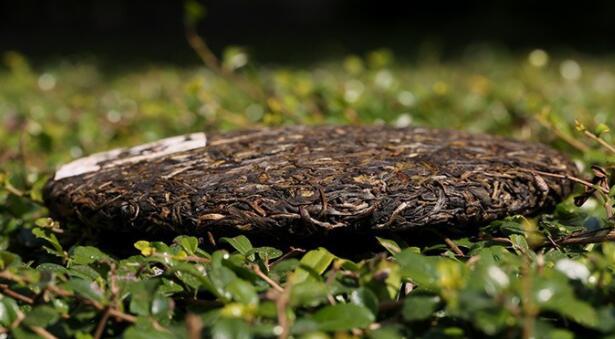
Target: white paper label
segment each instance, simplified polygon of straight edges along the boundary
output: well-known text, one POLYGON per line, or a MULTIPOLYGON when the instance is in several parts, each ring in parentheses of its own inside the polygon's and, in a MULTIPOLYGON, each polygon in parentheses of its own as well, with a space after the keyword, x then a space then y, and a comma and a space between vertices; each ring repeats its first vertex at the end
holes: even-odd
POLYGON ((155 158, 175 153, 186 151, 207 146, 207 139, 205 133, 194 133, 186 135, 172 137, 130 148, 122 148, 94 154, 83 158, 78 159, 60 167, 55 173, 54 180, 58 180, 70 177, 92 172, 126 163, 132 163, 155 158))

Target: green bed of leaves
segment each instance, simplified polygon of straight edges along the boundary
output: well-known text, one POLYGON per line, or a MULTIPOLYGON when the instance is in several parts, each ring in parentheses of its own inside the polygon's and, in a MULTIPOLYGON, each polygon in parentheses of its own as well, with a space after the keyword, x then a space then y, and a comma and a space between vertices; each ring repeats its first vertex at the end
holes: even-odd
POLYGON ((387 50, 301 67, 253 65, 245 51, 231 47, 216 72, 200 66, 150 65, 119 71, 79 58, 35 66, 17 52, 4 53, 0 70, 0 337, 124 337, 128 338, 179 337, 249 338, 254 337, 336 338, 475 337, 571 338, 575 336, 615 337, 615 243, 559 245, 558 241, 572 233, 614 227, 608 216, 614 190, 609 185, 614 157, 606 145, 614 145, 607 125, 615 119, 615 63, 609 59, 554 57, 540 50, 516 57, 489 49, 470 50, 459 60, 444 62, 431 53, 412 61, 398 60, 387 50), (117 146, 133 145, 181 133, 299 123, 384 123, 454 128, 493 133, 550 144, 574 158, 598 192, 578 208, 570 198, 552 212, 531 218, 512 216, 483 228, 479 237, 456 239, 418 246, 409 239, 377 239, 383 247, 354 260, 338 256, 332 248, 275 248, 253 244, 246 236, 218 240, 215 248, 205 239, 183 236, 161 242, 140 240, 121 254, 107 252, 95 238, 88 237, 88 225, 80 225, 83 235, 78 241, 68 235, 72 226, 50 220, 41 200, 41 187, 57 165, 77 157, 117 146))

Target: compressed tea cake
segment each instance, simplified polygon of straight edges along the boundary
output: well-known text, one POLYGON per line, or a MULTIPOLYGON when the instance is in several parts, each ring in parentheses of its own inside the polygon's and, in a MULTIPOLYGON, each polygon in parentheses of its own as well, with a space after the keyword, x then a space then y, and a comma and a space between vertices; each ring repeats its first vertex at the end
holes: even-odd
POLYGON ((552 206, 571 192, 572 182, 566 177, 576 174, 575 166, 563 155, 543 145, 457 131, 420 128, 397 128, 386 126, 296 126, 204 135, 200 133, 166 139, 150 144, 92 155, 61 167, 45 187, 44 198, 53 216, 61 220, 117 231, 148 232, 167 232, 203 235, 209 232, 214 234, 258 233, 279 238, 324 234, 332 230, 359 232, 395 231, 437 225, 478 225, 513 214, 527 215, 552 206))

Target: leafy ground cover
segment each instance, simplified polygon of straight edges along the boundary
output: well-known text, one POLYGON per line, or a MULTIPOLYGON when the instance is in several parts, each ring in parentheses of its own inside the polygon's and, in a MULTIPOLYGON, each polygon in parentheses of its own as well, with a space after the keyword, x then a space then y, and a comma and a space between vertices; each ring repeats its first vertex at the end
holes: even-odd
POLYGON ((117 72, 80 59, 35 66, 17 52, 4 53, 0 70, 0 336, 33 337, 197 337, 232 338, 269 337, 328 338, 475 337, 571 338, 577 336, 609 337, 615 335, 615 244, 611 243, 613 192, 609 178, 613 178, 614 138, 607 132, 615 114, 615 73, 612 60, 585 57, 559 58, 538 50, 522 56, 512 56, 489 50, 478 51, 456 61, 443 62, 427 57, 405 63, 386 50, 300 67, 254 65, 242 49, 228 49, 219 69, 191 66, 153 65, 117 72), (118 146, 132 145, 182 133, 301 123, 383 123, 443 127, 498 134, 549 144, 572 156, 584 172, 576 194, 552 211, 532 218, 514 216, 488 225, 476 236, 417 244, 411 239, 376 239, 382 246, 359 259, 339 256, 334 249, 317 247, 279 248, 253 243, 246 237, 217 239, 215 247, 209 240, 185 236, 159 241, 140 240, 122 254, 111 252, 89 233, 88 226, 64 225, 50 219, 41 201, 41 187, 56 165, 77 157, 118 146))

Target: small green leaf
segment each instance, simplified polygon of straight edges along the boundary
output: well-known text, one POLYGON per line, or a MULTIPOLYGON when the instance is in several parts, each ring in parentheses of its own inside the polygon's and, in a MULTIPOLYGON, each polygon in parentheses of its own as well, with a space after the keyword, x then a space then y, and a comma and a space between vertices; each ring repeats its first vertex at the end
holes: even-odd
POLYGON ((35 268, 39 271, 45 272, 49 272, 53 273, 57 275, 64 274, 66 274, 70 271, 63 266, 57 264, 51 263, 44 263, 40 265, 35 268))
POLYGON ((406 249, 395 256, 401 267, 401 273, 404 278, 410 279, 416 284, 423 288, 432 289, 436 289, 439 277, 437 269, 440 258, 423 256, 408 249, 406 249))
POLYGON ((350 295, 350 301, 354 304, 362 306, 368 309, 372 312, 375 317, 378 315, 378 311, 379 303, 377 296, 369 289, 365 287, 361 287, 354 290, 350 295))
POLYGON ((102 291, 98 285, 93 281, 88 280, 84 279, 76 278, 68 281, 63 285, 77 294, 87 299, 90 299, 99 302, 103 303, 105 300, 104 295, 102 291))
POLYGON ((198 239, 194 237, 186 236, 179 236, 175 238, 173 242, 181 246, 184 251, 190 255, 194 255, 198 248, 198 239))
POLYGON ((401 248, 396 242, 392 240, 379 237, 376 237, 377 241, 390 253, 393 255, 397 254, 397 253, 401 252, 401 248))
POLYGON ((154 299, 157 288, 160 286, 161 282, 159 279, 149 279, 136 282, 130 285, 129 291, 131 295, 129 309, 130 307, 130 312, 139 315, 146 316, 150 315, 152 306, 152 300, 154 299))
POLYGON ((400 327, 393 325, 394 326, 388 325, 390 326, 385 326, 368 332, 368 337, 371 339, 402 339, 407 337, 400 334, 400 327))
POLYGON ((134 245, 134 247, 140 251, 143 256, 148 256, 152 255, 155 251, 155 249, 154 249, 149 241, 139 240, 141 241, 137 241, 134 245))
POLYGON ((300 261, 299 267, 292 274, 290 279, 294 284, 302 282, 308 279, 319 280, 320 276, 332 262, 335 256, 325 249, 323 248, 318 248, 318 249, 307 252, 300 261))
POLYGON ((257 247, 259 248, 254 248, 246 252, 245 256, 250 260, 254 260, 254 254, 257 254, 261 260, 265 260, 264 261, 277 258, 283 255, 282 251, 272 247, 257 247))
POLYGON ((336 331, 349 330, 355 328, 365 328, 375 321, 375 316, 370 310, 365 307, 353 304, 336 304, 325 307, 314 314, 315 315, 311 318, 316 321, 320 330, 327 331, 336 331))
POLYGON ((609 128, 606 124, 602 123, 599 123, 595 128, 594 134, 598 136, 599 137, 603 134, 608 133, 610 132, 609 128))
POLYGON ((46 305, 42 305, 34 308, 26 314, 26 318, 24 321, 25 324, 31 326, 36 326, 47 327, 53 324, 58 320, 60 316, 58 312, 52 307, 46 305))
POLYGON ((38 238, 44 239, 52 245, 52 248, 44 247, 48 253, 64 258, 65 257, 65 253, 55 234, 49 232, 44 229, 40 228, 33 228, 32 233, 38 238))
POLYGON ((327 285, 322 282, 308 280, 300 283, 294 284, 291 290, 290 304, 294 306, 313 307, 317 306, 325 302, 329 291, 327 285))
POLYGON ((241 279, 235 279, 227 285, 226 290, 231 294, 233 299, 238 302, 245 304, 250 304, 257 305, 259 300, 256 292, 253 285, 241 279))
POLYGON ((410 321, 418 321, 427 319, 432 317, 441 299, 437 296, 423 295, 415 295, 411 294, 411 295, 405 298, 402 310, 402 314, 405 320, 410 321))
POLYGON ((248 238, 243 235, 242 235, 231 238, 224 237, 220 239, 224 242, 226 242, 229 244, 242 255, 247 256, 248 252, 254 248, 248 238))
POLYGON ((20 312, 19 307, 13 298, 4 297, 0 299, 0 324, 4 327, 8 327, 16 321, 19 316, 20 312))
POLYGON ((13 253, 6 251, 0 251, 0 269, 4 269, 20 265, 22 262, 21 258, 17 255, 13 253))
POLYGON ((87 265, 95 262, 104 260, 109 259, 109 256, 97 248, 90 246, 78 246, 72 249, 71 262, 75 264, 87 265))
POLYGON ((239 319, 221 319, 216 322, 211 330, 211 335, 212 339, 251 339, 252 335, 249 326, 243 321, 239 319))

